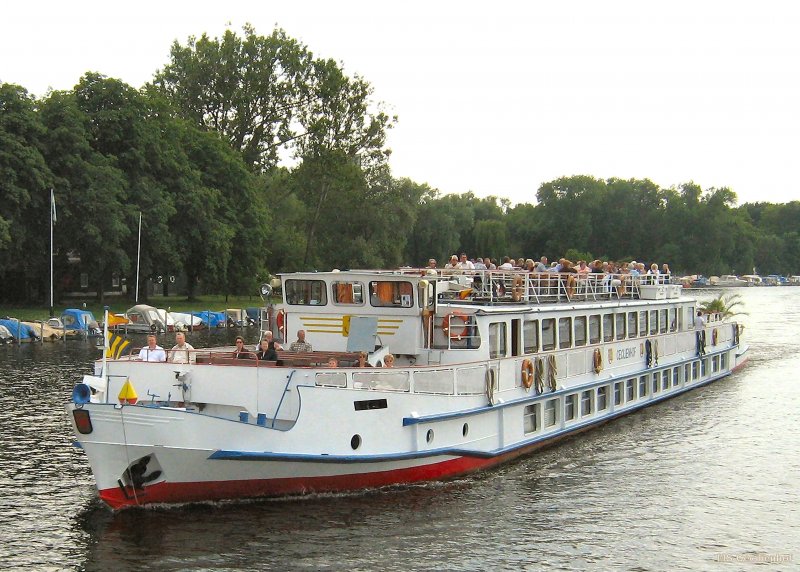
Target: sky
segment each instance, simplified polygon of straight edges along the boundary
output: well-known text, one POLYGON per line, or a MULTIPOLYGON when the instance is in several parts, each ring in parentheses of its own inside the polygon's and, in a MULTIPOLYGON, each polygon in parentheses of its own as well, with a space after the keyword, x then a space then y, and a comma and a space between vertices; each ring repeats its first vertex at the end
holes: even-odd
POLYGON ((760 201, 777 203, 800 199, 800 182, 795 167, 800 140, 800 34, 796 32, 798 7, 789 1, 679 0, 656 2, 608 0, 512 1, 354 1, 268 0, 99 2, 93 0, 73 2, 6 2, 0 10, 0 82, 17 83, 39 98, 50 89, 71 89, 85 72, 95 71, 139 88, 168 62, 171 43, 206 33, 213 38, 251 22, 258 34, 269 35, 276 25, 307 46, 316 56, 338 60, 349 75, 359 74, 374 87, 374 99, 399 120, 388 136, 393 177, 406 177, 447 193, 464 193, 508 199, 513 204, 533 202, 540 184, 565 176, 590 175, 599 178, 647 178, 665 189, 692 181, 704 189, 730 187, 741 203, 760 201))

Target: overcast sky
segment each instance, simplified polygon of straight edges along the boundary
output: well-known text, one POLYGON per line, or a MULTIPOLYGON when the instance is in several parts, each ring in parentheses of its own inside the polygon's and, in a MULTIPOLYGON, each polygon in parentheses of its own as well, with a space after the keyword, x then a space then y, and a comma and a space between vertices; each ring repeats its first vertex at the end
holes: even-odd
POLYGON ((473 192, 479 196, 496 195, 516 203, 532 202, 541 183, 580 173, 602 178, 648 178, 664 188, 693 180, 703 188, 730 186, 742 202, 800 200, 797 166, 800 137, 800 34, 797 30, 799 5, 788 1, 592 1, 492 2, 300 0, 223 1, 45 2, 6 2, 0 10, 0 82, 18 83, 39 97, 52 89, 71 89, 86 71, 96 71, 139 87, 168 62, 170 44, 204 32, 213 37, 251 22, 259 34, 268 35, 276 24, 319 56, 339 60, 349 74, 358 73, 374 86, 374 97, 400 118, 390 135, 392 173, 449 193, 473 192))

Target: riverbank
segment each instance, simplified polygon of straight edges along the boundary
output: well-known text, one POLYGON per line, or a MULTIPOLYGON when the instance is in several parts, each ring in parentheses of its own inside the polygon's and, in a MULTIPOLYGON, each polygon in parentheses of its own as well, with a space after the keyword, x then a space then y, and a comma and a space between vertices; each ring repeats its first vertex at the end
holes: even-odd
MULTIPOLYGON (((178 312, 211 311, 222 311, 228 308, 262 307, 264 303, 259 296, 239 296, 205 295, 199 297, 194 301, 189 301, 183 296, 154 296, 147 300, 139 303, 148 304, 157 308, 178 312)), ((49 317, 49 308, 44 308, 40 306, 17 306, 0 304, 0 316, 9 316, 24 321, 46 321, 49 317)), ((56 304, 54 310, 55 316, 60 316, 63 310, 67 308, 84 308, 92 312, 97 319, 101 320, 104 313, 104 305, 99 304, 96 300, 71 299, 56 304)), ((107 304, 111 313, 123 313, 136 304, 133 300, 122 298, 108 299, 107 304)))

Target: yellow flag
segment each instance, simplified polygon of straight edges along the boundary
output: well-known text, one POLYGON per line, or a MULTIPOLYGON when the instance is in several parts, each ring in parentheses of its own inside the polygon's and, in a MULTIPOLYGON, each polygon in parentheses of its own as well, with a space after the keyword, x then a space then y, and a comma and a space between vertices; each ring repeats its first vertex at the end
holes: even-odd
POLYGON ((116 325, 125 324, 129 323, 129 320, 125 316, 109 313, 108 316, 108 327, 112 327, 116 325))
POLYGON ((123 351, 131 344, 130 340, 123 338, 123 337, 112 332, 108 332, 108 343, 106 351, 106 357, 114 359, 119 359, 123 351))

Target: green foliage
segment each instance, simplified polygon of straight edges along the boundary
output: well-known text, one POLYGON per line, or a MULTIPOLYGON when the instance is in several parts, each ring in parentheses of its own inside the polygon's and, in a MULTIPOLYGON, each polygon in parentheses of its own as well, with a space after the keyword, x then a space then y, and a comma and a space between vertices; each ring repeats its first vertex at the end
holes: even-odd
POLYGON ((723 318, 727 318, 747 313, 738 311, 735 309, 741 306, 743 302, 738 294, 727 293, 719 296, 709 301, 703 302, 699 304, 699 308, 706 313, 719 313, 723 318))

